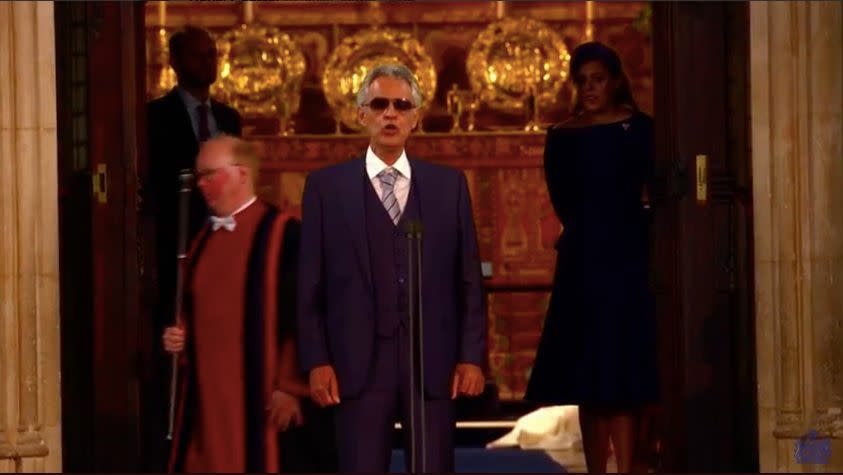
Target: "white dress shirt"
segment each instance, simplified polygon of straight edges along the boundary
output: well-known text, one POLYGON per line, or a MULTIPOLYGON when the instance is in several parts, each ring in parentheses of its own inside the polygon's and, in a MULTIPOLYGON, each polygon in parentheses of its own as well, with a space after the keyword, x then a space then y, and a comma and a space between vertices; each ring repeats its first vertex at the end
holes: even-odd
POLYGON ((383 200, 383 192, 380 180, 377 176, 384 169, 391 168, 398 172, 395 183, 393 188, 393 192, 398 203, 400 212, 403 213, 408 199, 411 180, 411 166, 404 150, 397 160, 391 167, 387 165, 374 153, 373 149, 369 146, 365 160, 367 174, 378 196, 383 200))

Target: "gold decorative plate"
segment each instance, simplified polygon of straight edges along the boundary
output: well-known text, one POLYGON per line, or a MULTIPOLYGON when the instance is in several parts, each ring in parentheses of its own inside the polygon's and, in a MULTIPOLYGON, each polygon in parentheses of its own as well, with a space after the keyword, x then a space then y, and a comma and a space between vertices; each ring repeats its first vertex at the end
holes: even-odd
POLYGON ((436 71, 432 60, 417 39, 408 33, 386 28, 375 27, 361 31, 344 39, 331 54, 325 66, 322 84, 327 101, 333 110, 335 118, 350 129, 357 130, 362 129, 357 119, 356 94, 367 74, 379 64, 390 63, 401 63, 408 67, 416 76, 423 98, 422 112, 426 109, 433 97, 436 87, 436 71))
POLYGON ((169 48, 168 43, 169 33, 166 28, 162 27, 155 31, 154 36, 148 43, 150 53, 157 59, 149 61, 148 64, 153 65, 158 68, 158 73, 150 82, 148 88, 148 99, 152 99, 160 97, 167 93, 177 85, 177 78, 173 69, 169 64, 169 48))
POLYGON ((560 92, 568 76, 570 57, 562 38, 541 21, 527 18, 505 18, 490 25, 480 33, 470 48, 467 60, 467 68, 472 89, 479 94, 481 102, 495 110, 514 113, 524 112, 526 98, 531 87, 535 87, 538 103, 543 106, 555 104, 559 99, 560 92))
POLYGON ((278 116, 289 119, 299 108, 301 83, 306 69, 306 60, 301 50, 288 34, 281 32, 278 28, 257 24, 248 24, 224 33, 217 41, 220 59, 219 78, 214 87, 214 92, 245 116, 278 116))

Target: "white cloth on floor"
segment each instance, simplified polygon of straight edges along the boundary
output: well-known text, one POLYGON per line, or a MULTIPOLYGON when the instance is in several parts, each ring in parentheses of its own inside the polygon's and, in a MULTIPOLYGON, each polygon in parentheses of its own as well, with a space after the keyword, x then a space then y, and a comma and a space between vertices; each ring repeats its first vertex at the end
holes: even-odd
POLYGON ((544 407, 525 415, 518 419, 512 431, 500 438, 487 444, 486 448, 518 447, 522 449, 536 449, 551 450, 582 449, 582 439, 578 416, 578 406, 574 405, 544 407))

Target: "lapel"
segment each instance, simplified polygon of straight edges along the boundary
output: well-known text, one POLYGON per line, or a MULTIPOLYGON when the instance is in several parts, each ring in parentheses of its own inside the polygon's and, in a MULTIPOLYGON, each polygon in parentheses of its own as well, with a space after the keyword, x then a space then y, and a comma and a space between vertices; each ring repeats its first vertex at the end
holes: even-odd
POLYGON ((422 226, 422 262, 423 282, 428 280, 428 272, 431 268, 431 262, 434 246, 434 239, 437 230, 435 218, 440 207, 439 200, 441 193, 436 193, 435 185, 436 181, 426 163, 409 157, 412 175, 411 191, 415 193, 419 207, 419 215, 422 226))
POLYGON ((373 289, 368 241, 365 217, 365 194, 367 185, 365 171, 365 155, 349 164, 349 173, 344 174, 341 186, 341 199, 343 207, 343 211, 349 227, 361 270, 371 291, 373 289))

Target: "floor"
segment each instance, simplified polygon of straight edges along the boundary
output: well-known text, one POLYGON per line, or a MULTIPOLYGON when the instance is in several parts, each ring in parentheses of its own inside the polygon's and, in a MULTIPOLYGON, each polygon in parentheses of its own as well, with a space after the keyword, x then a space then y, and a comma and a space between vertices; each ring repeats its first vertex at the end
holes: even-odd
MULTIPOLYGON (((510 449, 488 449, 477 447, 461 447, 456 449, 455 460, 455 473, 582 473, 586 471, 584 456, 580 450, 564 450, 554 451, 510 449)), ((405 471, 403 450, 394 450, 390 468, 390 473, 400 473, 405 471)), ((616 473, 616 467, 613 459, 610 459, 607 469, 608 473, 616 473)))

